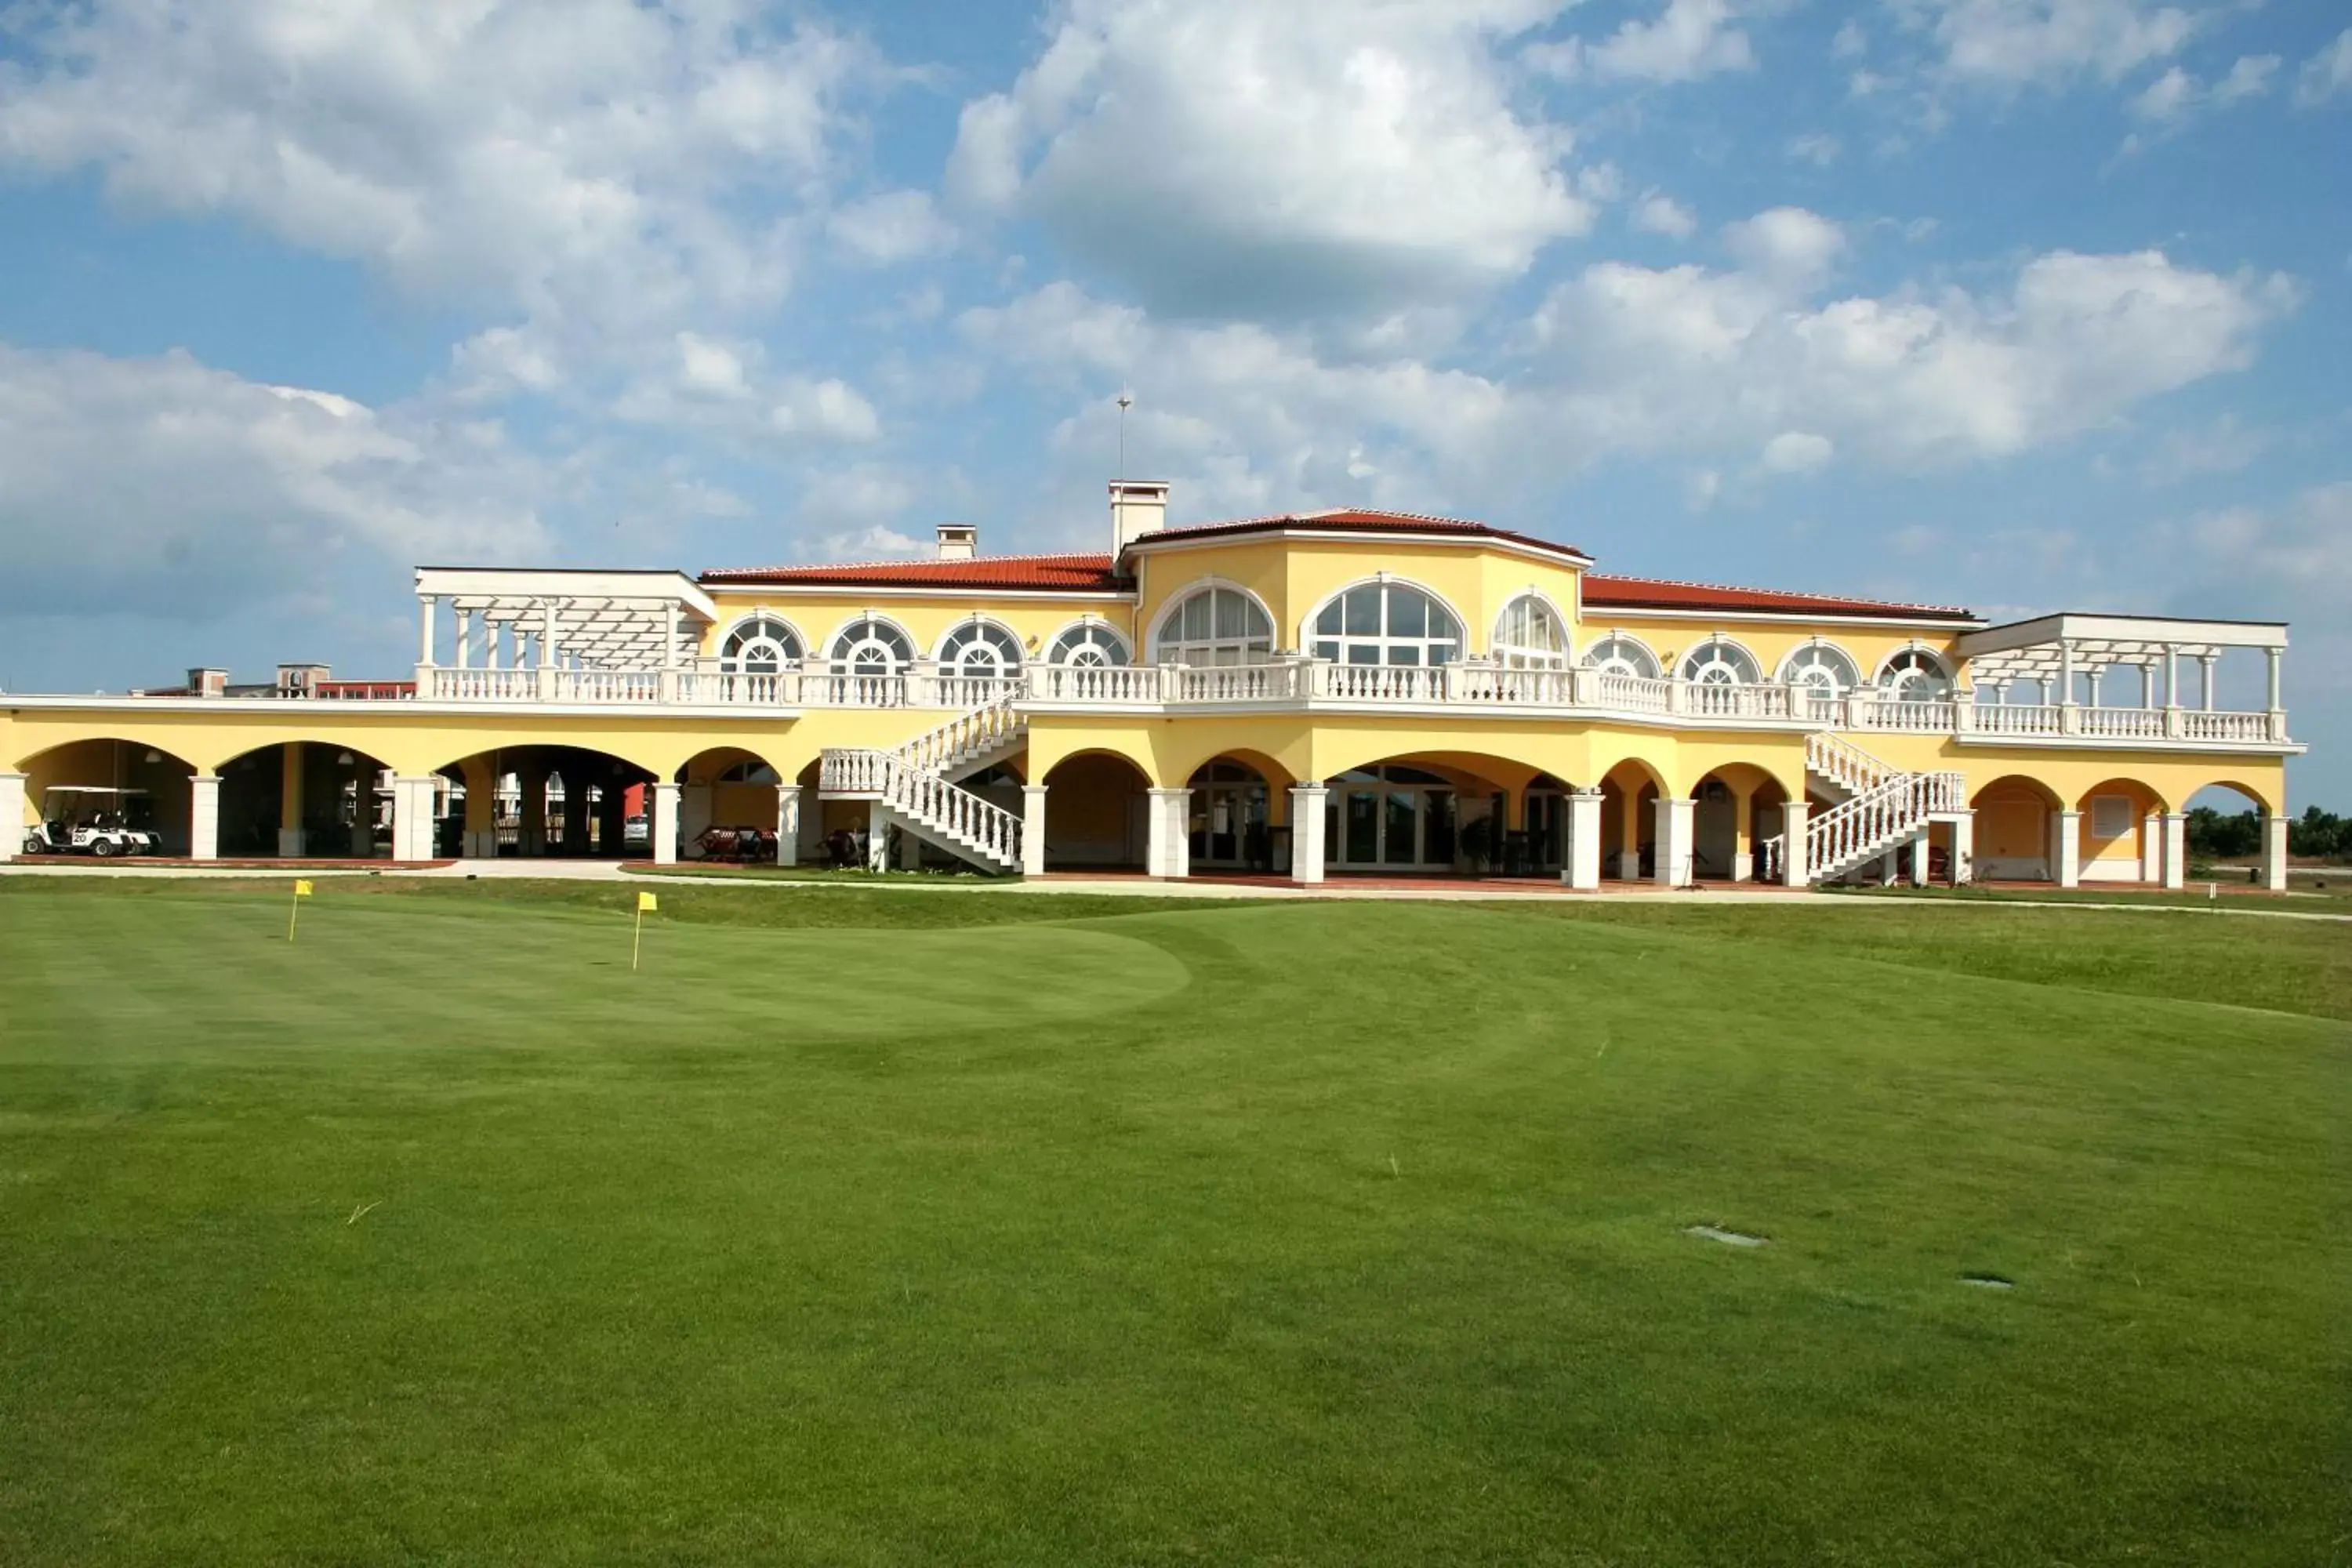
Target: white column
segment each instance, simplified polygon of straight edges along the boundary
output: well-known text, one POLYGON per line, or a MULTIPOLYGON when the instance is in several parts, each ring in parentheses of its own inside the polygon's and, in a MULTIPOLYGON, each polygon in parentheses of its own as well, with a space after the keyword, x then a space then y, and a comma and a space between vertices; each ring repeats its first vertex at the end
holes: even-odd
POLYGON ((24 841, 26 832, 24 818, 26 774, 20 773, 0 773, 0 864, 15 858, 24 841))
POLYGON ((1973 811, 1958 815, 1951 819, 1952 840, 1950 868, 1951 880, 1954 886, 1965 886, 1973 881, 1973 811))
POLYGON ((1021 846, 1021 865, 1023 877, 1039 877, 1045 873, 1045 864, 1048 785, 1025 784, 1023 787, 1023 826, 1021 846))
POLYGON ((2104 668, 2095 666, 2087 672, 2085 682, 2087 689, 2087 705, 2095 709, 2101 705, 2101 689, 2104 668))
POLYGON ((1187 788, 1163 789, 1155 788, 1149 791, 1147 871, 1152 878, 1182 879, 1189 876, 1189 823, 1191 789, 1187 788))
POLYGON ((191 779, 190 824, 190 856, 195 860, 213 860, 218 858, 218 831, 220 790, 223 781, 218 775, 196 775, 191 779))
POLYGON ((2054 814, 2054 833, 2055 864, 2053 869, 2058 887, 2070 889, 2079 887, 2081 812, 2072 810, 2060 810, 2054 814))
POLYGON ((2163 880, 2163 850, 2164 819, 2162 814, 2150 812, 2144 816, 2141 826, 2140 845, 2141 852, 2141 881, 2156 885, 2163 880))
POLYGON ((893 815, 889 806, 883 801, 877 799, 868 804, 867 866, 870 871, 878 873, 890 870, 889 837, 893 823, 893 815))
POLYGON ((1299 885, 1319 885, 1325 879, 1327 813, 1329 789, 1318 781, 1294 786, 1290 792, 1291 858, 1291 879, 1299 885))
POLYGON ((1602 793, 1598 789, 1571 791, 1564 799, 1566 839, 1562 874, 1563 884, 1574 890, 1595 891, 1600 888, 1602 845, 1602 793))
POLYGON ((2289 818, 2283 815, 2264 817, 2263 825, 2263 846, 2264 886, 2273 891, 2285 891, 2288 886, 2287 866, 2288 862, 2289 818))
POLYGON ((1924 827, 1910 842, 1908 874, 1911 886, 1923 888, 1928 884, 1930 873, 1930 835, 1924 827))
POLYGON ((2267 707, 2270 717, 2270 735, 2273 740, 2284 740, 2286 736, 2282 687, 2283 648, 2273 647, 2265 650, 2267 657, 2267 707))
POLYGON ((470 608, 460 605, 457 610, 457 634, 454 664, 457 668, 469 668, 473 614, 470 608))
POLYGON ((436 612, 439 598, 433 595, 420 595, 420 639, 418 663, 424 666, 431 666, 435 659, 436 612))
POLYGON ((782 866, 795 865, 799 856, 801 786, 796 784, 777 785, 776 863, 782 866))
POLYGON ((2143 664, 2138 667, 2141 686, 2140 707, 2145 710, 2154 708, 2155 670, 2152 665, 2143 664))
POLYGON ((1800 799, 1787 802, 1783 807, 1783 881, 1786 886, 1799 888, 1809 886, 1811 879, 1807 851, 1807 830, 1810 801, 1800 799))
POLYGON ((1654 881, 1661 888, 1676 889, 1691 883, 1694 839, 1695 801, 1676 795, 1662 795, 1655 801, 1654 881))
POLYGON ((674 782, 662 781, 652 784, 653 805, 651 816, 650 846, 654 862, 657 864, 675 864, 678 858, 678 838, 681 785, 674 782))
POLYGON ((2077 700, 2074 652, 2071 639, 2062 639, 2061 647, 2060 700, 2061 706, 2074 706, 2077 700))
POLYGON ((2217 670, 2217 655, 2208 653, 2198 656, 2200 668, 2200 710, 2212 712, 2216 704, 2217 670))
POLYGON ((435 807, 438 798, 437 781, 433 775, 393 779, 393 811, 392 858, 404 861, 426 861, 436 858, 435 807))
POLYGON ((504 664, 504 625, 491 619, 487 606, 483 613, 483 628, 485 649, 485 668, 494 669, 502 668, 504 664))
POLYGON ((2185 886, 2187 867, 2186 829, 2186 813, 2165 813, 2161 818, 2163 836, 2162 857, 2162 882, 2167 889, 2179 889, 2185 886))

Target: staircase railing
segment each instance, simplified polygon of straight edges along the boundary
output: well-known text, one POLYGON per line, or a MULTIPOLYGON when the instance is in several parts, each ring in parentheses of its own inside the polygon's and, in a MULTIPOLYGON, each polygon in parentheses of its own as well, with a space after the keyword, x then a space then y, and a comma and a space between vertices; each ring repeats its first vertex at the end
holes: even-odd
POLYGON ((1957 773, 1897 773, 1806 823, 1806 866, 1810 879, 1831 879, 1915 836, 1931 815, 1961 810, 1965 796, 1965 779, 1957 773))
POLYGON ((866 748, 831 748, 822 755, 819 787, 825 792, 871 795, 922 826, 1005 870, 1019 868, 1024 819, 933 773, 919 770, 898 753, 866 748))
POLYGON ((1904 773, 1867 751, 1825 730, 1808 733, 1806 743, 1806 763, 1809 769, 1832 780, 1853 795, 1859 795, 1904 773))
POLYGON ((895 748, 896 753, 919 771, 938 773, 967 757, 982 754, 1018 738, 1025 731, 1025 721, 1016 710, 1013 695, 1003 694, 959 714, 895 748))

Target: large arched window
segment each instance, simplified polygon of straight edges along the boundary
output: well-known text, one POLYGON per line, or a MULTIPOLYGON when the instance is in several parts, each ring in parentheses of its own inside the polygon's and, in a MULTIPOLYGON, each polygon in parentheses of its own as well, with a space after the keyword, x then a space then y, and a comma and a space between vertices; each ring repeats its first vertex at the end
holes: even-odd
POLYGON ((1525 592, 1507 604, 1495 626, 1492 653, 1508 668, 1563 668, 1569 661, 1569 642, 1566 628, 1557 610, 1538 595, 1525 592))
POLYGON ((1806 690, 1818 697, 1837 697, 1861 684, 1859 670, 1853 659, 1836 645, 1816 639, 1795 649, 1783 663, 1779 676, 1782 684, 1806 690))
POLYGON ((939 657, 941 674, 971 678, 1009 677, 1018 672, 1022 659, 1022 649, 1014 635, 1000 625, 976 617, 954 628, 942 642, 939 657))
POLYGON ((1939 701, 1950 699, 1953 684, 1951 675, 1937 654, 1924 648, 1911 647, 1895 653, 1881 667, 1876 684, 1885 694, 1899 701, 1939 701))
POLYGON ((1160 621, 1155 646, 1156 661, 1193 666, 1229 666, 1264 662, 1272 657, 1273 629, 1269 616, 1249 595, 1236 588, 1209 585, 1193 590, 1171 607, 1160 621))
POLYGON ((1127 645, 1106 623, 1087 620, 1067 627, 1055 638, 1048 656, 1054 664, 1082 668, 1099 668, 1127 665, 1129 656, 1127 645))
POLYGON ((1584 663, 1605 673, 1654 679, 1661 672, 1656 656, 1637 640, 1620 633, 1612 632, 1588 649, 1584 663))
POLYGON ((722 668, 728 672, 768 674, 800 662, 804 651, 798 635, 785 621, 761 614, 740 623, 730 631, 721 646, 722 668))
POLYGON ((1717 634, 1695 646, 1682 661, 1679 672, 1682 679, 1701 686, 1752 685, 1761 682, 1760 667, 1752 654, 1737 643, 1717 634))
POLYGON ((1355 665, 1433 666, 1449 664, 1460 656, 1462 639, 1459 621, 1444 605, 1424 590, 1399 582, 1370 582, 1349 587, 1325 605, 1314 618, 1312 651, 1317 658, 1355 665))
POLYGON ((913 645, 905 632, 890 622, 867 615, 851 622, 835 636, 829 653, 833 674, 857 676, 891 676, 901 672, 914 659, 913 645))

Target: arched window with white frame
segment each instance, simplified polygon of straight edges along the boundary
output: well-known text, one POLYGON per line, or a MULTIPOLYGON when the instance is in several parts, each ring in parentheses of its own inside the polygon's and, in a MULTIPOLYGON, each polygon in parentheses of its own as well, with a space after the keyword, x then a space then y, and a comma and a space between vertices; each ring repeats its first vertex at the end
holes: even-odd
POLYGON ((805 650, 798 634, 787 622, 765 613, 751 616, 730 629, 721 645, 721 668, 730 673, 771 674, 801 662, 805 650))
POLYGON ((1562 668, 1570 663, 1570 646, 1566 625, 1557 609, 1540 595, 1527 591, 1507 603, 1494 627, 1492 655, 1507 668, 1562 668))
POLYGON ((1694 647, 1685 656, 1679 668, 1681 679, 1699 686, 1730 686, 1760 684, 1761 668, 1754 655, 1738 642, 1716 633, 1694 647))
POLYGON ((1350 665, 1439 666, 1452 663, 1462 654, 1461 621, 1444 602, 1424 589, 1398 580, 1379 580, 1354 584, 1335 595, 1318 611, 1311 623, 1310 650, 1317 658, 1350 665))
POLYGON ((1889 658, 1879 670, 1875 685, 1886 697, 1897 701, 1939 701, 1950 700, 1953 689, 1953 677, 1940 658, 1931 650, 1915 646, 1899 651, 1889 658))
POLYGON ((1584 660, 1586 665, 1603 673, 1644 679, 1657 679, 1662 668, 1655 655, 1639 640, 1619 632, 1612 631, 1588 648, 1584 660))
POLYGON ((954 627, 942 641, 938 654, 941 675, 976 679, 1007 678, 1018 673, 1022 661, 1022 648, 1019 640, 1007 627, 976 616, 954 627))
POLYGON ((849 623, 835 635, 828 654, 833 674, 846 676, 893 676, 903 672, 915 658, 911 638, 898 626, 878 616, 866 614, 849 623))
POLYGON ((1087 619, 1066 628, 1057 636, 1049 651, 1050 663, 1076 668, 1104 668, 1124 666, 1129 662, 1129 651, 1124 640, 1105 622, 1087 619))
POLYGON ((1816 637, 1792 651, 1781 666, 1779 679, 1782 684, 1806 691, 1818 698, 1836 698, 1861 685, 1859 668, 1851 656, 1836 645, 1816 637))
POLYGON ((1197 586, 1171 605, 1160 619, 1154 642, 1154 657, 1158 663, 1205 667, 1264 663, 1272 658, 1273 627, 1270 616, 1254 596, 1236 587, 1214 584, 1197 586))

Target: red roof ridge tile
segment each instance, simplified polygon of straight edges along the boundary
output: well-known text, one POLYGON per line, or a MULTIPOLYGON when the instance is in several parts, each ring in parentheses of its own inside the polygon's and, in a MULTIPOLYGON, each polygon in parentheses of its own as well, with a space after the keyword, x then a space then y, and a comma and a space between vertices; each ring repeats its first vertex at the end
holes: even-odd
POLYGON ((880 570, 918 570, 925 568, 972 568, 1001 564, 1059 563, 1096 564, 1107 572, 1113 563, 1108 552, 1078 551, 1011 554, 992 554, 945 560, 929 557, 903 557, 858 562, 806 563, 762 566, 709 568, 698 574, 703 578, 721 578, 734 576, 769 576, 787 574, 880 570))
POLYGON ((1619 584, 1668 587, 1740 595, 1766 595, 1778 598, 1813 600, 1944 616, 1974 618, 1972 612, 1962 606, 1878 599, 1851 595, 1782 589, 1588 571, 1581 579, 1587 588, 1597 584, 1619 584))

